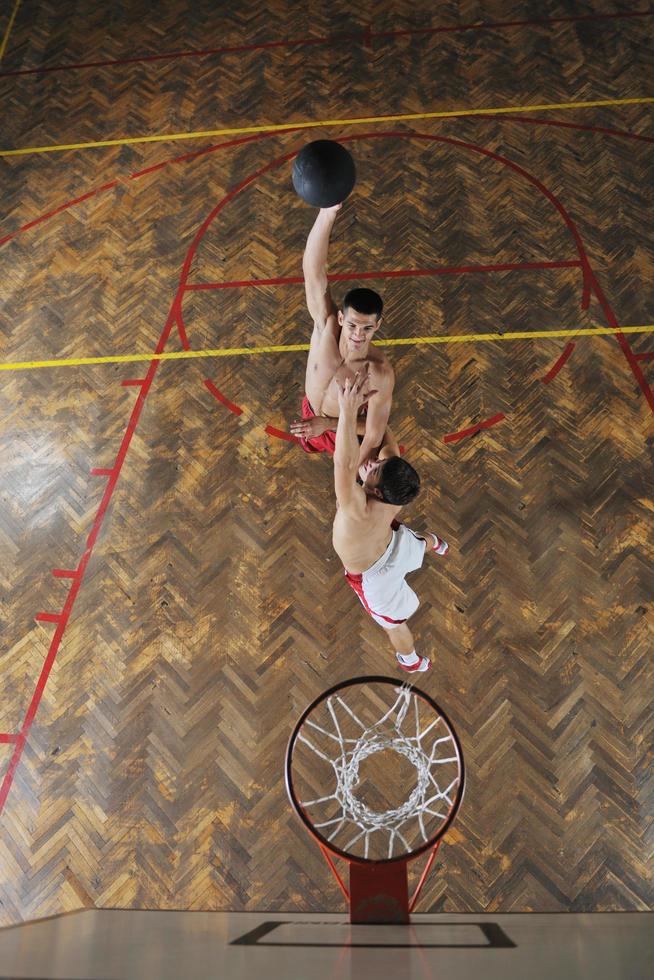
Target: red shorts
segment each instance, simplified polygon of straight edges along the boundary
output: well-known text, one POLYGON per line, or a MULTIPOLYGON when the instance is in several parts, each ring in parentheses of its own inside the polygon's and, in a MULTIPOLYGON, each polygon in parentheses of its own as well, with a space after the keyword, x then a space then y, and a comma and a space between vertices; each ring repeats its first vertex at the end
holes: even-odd
MULTIPOLYGON (((312 438, 301 437, 300 442, 303 449, 309 453, 313 453, 326 452, 333 456, 335 449, 335 445, 336 435, 335 431, 329 430, 322 435, 312 438)), ((302 404, 302 418, 309 419, 316 417, 316 416, 305 394, 302 404)))
MULTIPOLYGON (((301 437, 300 442, 303 449, 309 453, 315 453, 326 452, 334 456, 336 440, 336 434, 335 430, 327 430, 323 435, 312 438, 301 437)), ((307 396, 305 394, 302 404, 302 418, 309 419, 316 417, 316 414, 312 408, 307 396)), ((366 417, 367 405, 363 405, 359 412, 359 418, 366 417)))

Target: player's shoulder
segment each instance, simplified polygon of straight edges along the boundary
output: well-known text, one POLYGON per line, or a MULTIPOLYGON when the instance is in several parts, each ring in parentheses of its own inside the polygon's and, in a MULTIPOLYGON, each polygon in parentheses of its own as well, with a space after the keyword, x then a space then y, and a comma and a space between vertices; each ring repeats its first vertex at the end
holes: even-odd
POLYGON ((337 513, 341 515, 341 519, 359 524, 364 521, 367 515, 367 496, 360 485, 359 486, 353 479, 346 489, 342 488, 340 494, 337 491, 337 503, 338 509, 337 513))
POLYGON ((382 382, 393 385, 395 376, 394 371, 391 363, 385 355, 378 350, 375 349, 371 354, 369 361, 370 365, 370 373, 377 383, 382 382))

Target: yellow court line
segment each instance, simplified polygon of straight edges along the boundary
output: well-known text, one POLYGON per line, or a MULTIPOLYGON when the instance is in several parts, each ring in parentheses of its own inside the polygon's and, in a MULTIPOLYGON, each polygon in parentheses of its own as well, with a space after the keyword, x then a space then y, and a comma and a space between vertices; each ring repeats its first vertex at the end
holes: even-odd
MULTIPOLYGON (((34 361, 0 363, 0 371, 17 371, 43 368, 162 361, 174 361, 207 358, 214 358, 308 351, 310 344, 294 344, 253 347, 208 349, 163 353, 147 353, 126 355, 102 356, 34 361)), ((591 336, 640 333, 654 333, 654 324, 635 326, 561 329, 557 330, 499 332, 475 334, 432 336, 388 339, 375 341, 376 346, 445 345, 455 343, 467 343, 591 336)))
POLYGON ((0 45, 0 61, 1 61, 5 53, 8 42, 9 36, 13 27, 13 26, 21 0, 16 0, 15 4, 13 9, 6 29, 0 45))
POLYGON ((346 126, 424 120, 468 116, 475 116, 598 107, 650 104, 654 102, 654 97, 616 99, 550 104, 500 107, 372 116, 343 119, 298 121, 287 123, 225 128, 215 130, 147 136, 88 142, 23 148, 8 150, 0 150, 0 157, 18 156, 34 153, 46 153, 135 144, 188 140, 208 137, 229 136, 270 132, 279 132, 291 129, 306 129, 331 126, 346 126))

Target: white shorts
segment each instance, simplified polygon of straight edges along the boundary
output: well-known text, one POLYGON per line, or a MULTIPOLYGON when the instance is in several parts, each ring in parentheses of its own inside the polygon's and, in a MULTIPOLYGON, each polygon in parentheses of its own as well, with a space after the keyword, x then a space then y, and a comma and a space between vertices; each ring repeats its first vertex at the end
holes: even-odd
POLYGON ((422 567, 427 542, 401 523, 394 533, 388 547, 382 556, 368 569, 362 573, 356 574, 345 572, 346 578, 359 597, 364 607, 374 621, 386 629, 393 629, 404 623, 419 608, 419 598, 406 582, 405 575, 422 567))

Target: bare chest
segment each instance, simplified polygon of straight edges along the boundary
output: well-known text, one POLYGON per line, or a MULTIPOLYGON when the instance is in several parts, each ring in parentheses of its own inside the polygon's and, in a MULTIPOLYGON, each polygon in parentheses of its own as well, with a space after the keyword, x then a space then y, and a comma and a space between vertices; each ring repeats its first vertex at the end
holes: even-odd
POLYGON ((347 379, 353 380, 357 373, 366 370, 366 365, 369 365, 370 379, 370 387, 374 390, 377 371, 377 362, 370 358, 365 358, 345 361, 341 359, 333 358, 327 363, 317 358, 314 362, 310 359, 307 372, 306 394, 316 414, 334 417, 338 416, 338 398, 339 390, 347 379))

